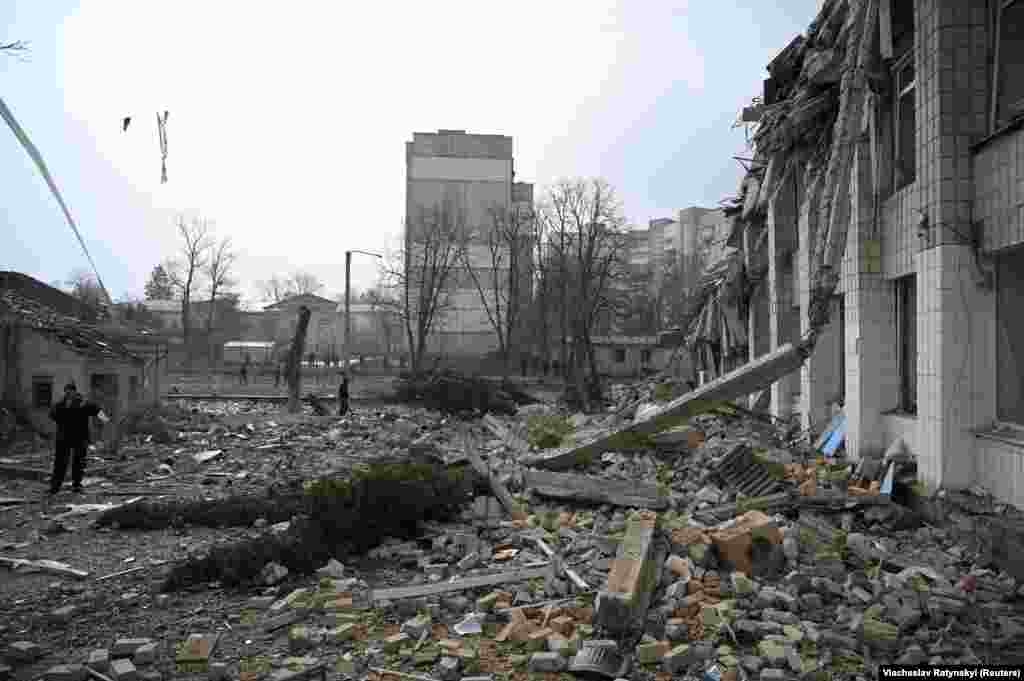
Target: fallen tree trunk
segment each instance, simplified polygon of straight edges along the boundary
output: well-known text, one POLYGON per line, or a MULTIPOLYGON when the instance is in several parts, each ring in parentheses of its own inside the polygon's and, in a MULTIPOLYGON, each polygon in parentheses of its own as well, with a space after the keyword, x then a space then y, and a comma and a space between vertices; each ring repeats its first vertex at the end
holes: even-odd
POLYGON ((535 470, 525 470, 524 475, 525 487, 531 488, 540 496, 565 501, 571 501, 660 510, 666 510, 669 505, 669 498, 657 485, 638 481, 606 479, 591 476, 555 473, 535 470))

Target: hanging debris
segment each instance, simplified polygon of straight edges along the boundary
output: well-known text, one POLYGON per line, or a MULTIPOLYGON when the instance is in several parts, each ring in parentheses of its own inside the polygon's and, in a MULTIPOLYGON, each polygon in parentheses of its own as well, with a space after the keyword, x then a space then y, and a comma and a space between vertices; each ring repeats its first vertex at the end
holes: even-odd
MULTIPOLYGON (((157 116, 158 135, 161 154, 161 185, 167 182, 166 160, 167 156, 167 143, 166 126, 169 112, 164 111, 162 117, 158 112, 157 116)), ((124 127, 127 129, 127 122, 124 127)))

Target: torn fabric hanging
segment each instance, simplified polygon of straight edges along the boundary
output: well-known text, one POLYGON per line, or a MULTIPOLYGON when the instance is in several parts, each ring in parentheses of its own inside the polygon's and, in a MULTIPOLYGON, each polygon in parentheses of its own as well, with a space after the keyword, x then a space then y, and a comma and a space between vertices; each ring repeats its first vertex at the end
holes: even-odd
POLYGON ((169 112, 165 111, 162 116, 157 112, 157 119, 159 143, 161 152, 161 184, 167 183, 166 159, 167 155, 167 146, 166 125, 169 112))

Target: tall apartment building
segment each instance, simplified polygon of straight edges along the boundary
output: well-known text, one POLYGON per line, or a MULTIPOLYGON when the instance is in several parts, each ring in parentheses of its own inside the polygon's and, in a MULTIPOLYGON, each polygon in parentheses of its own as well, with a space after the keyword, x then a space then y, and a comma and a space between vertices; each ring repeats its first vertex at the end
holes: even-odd
MULTIPOLYGON (((508 215, 512 209, 525 210, 533 205, 533 185, 514 181, 513 138, 509 136, 470 134, 463 130, 440 130, 435 133, 414 133, 412 142, 406 142, 406 163, 407 171, 405 245, 407 253, 414 252, 422 233, 424 215, 441 208, 455 218, 474 235, 469 247, 469 261, 483 280, 490 275, 492 261, 485 237, 495 227, 495 216, 508 215)), ((447 356, 477 356, 498 349, 498 340, 478 291, 471 277, 461 271, 451 279, 449 309, 437 318, 428 348, 430 352, 447 356)))

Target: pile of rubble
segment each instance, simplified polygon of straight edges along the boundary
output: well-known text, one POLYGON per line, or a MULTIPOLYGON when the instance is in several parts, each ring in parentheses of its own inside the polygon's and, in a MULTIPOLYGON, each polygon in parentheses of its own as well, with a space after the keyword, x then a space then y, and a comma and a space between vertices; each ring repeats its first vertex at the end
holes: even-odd
MULTIPOLYGON (((727 406, 635 439, 559 473, 525 464, 538 461, 531 419, 563 419, 568 444, 631 422, 645 406, 596 416, 558 414, 542 405, 521 409, 514 420, 489 415, 454 432, 455 422, 425 411, 379 411, 315 426, 309 419, 295 424, 184 429, 175 439, 181 461, 210 446, 226 450, 211 461, 227 470, 238 455, 238 473, 251 469, 260 447, 294 447, 311 460, 297 475, 312 474, 340 451, 381 450, 402 461, 417 453, 439 467, 470 464, 488 480, 493 496, 478 496, 456 521, 423 523, 421 537, 387 537, 360 563, 331 561, 308 577, 275 562, 264 564, 246 599, 231 606, 226 623, 159 646, 164 639, 108 641, 105 648, 72 650, 45 678, 74 680, 95 672, 114 680, 173 678, 187 671, 204 671, 210 678, 277 679, 323 677, 413 681, 509 678, 558 673, 649 681, 695 673, 726 679, 869 678, 878 663, 961 664, 1023 661, 1024 617, 1019 601, 1021 514, 978 494, 930 494, 910 481, 914 461, 896 446, 882 458, 850 464, 789 443, 789 429, 727 406), (248 443, 230 453, 224 445, 233 439, 248 443), (317 449, 333 452, 318 460, 317 449)), ((45 652, 8 634, 8 659, 21 665, 45 652)), ((185 594, 153 594, 147 602, 156 610, 169 608, 185 594)), ((648 392, 618 391, 622 403, 652 398, 648 392)))

